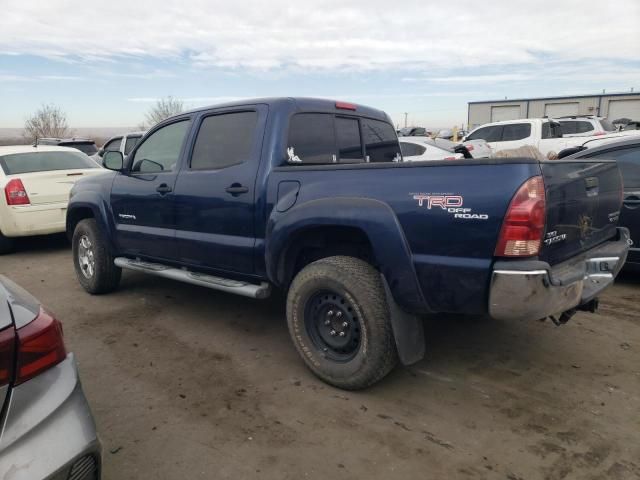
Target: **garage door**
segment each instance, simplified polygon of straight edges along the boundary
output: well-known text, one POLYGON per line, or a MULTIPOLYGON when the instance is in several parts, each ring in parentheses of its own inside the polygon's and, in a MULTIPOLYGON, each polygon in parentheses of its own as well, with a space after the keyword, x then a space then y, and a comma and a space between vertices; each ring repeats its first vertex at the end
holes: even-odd
POLYGON ((611 121, 621 118, 628 118, 632 120, 640 120, 640 99, 634 99, 630 100, 610 100, 609 103, 607 118, 611 121))
POLYGON ((508 120, 513 120, 522 118, 520 112, 521 110, 519 105, 507 105, 503 106, 491 106, 491 120, 492 122, 508 120))
POLYGON ((579 102, 566 102, 562 103, 545 103, 545 116, 553 118, 556 118, 564 116, 578 115, 579 111, 579 102))

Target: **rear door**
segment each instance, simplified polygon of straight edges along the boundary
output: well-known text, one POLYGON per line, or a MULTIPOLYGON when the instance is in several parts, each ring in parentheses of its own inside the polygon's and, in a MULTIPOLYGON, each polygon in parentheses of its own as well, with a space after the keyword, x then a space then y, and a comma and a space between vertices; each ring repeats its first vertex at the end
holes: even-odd
POLYGON ((176 251, 180 261, 194 266, 241 273, 252 273, 254 269, 253 250, 256 242, 254 221, 255 207, 255 184, 261 153, 261 147, 268 108, 264 104, 208 113, 200 118, 196 136, 187 161, 178 178, 175 189, 176 215, 176 251))
POLYGON ((552 264, 557 263, 577 255, 615 236, 620 209, 620 201, 622 185, 619 170, 614 160, 577 159, 546 161, 540 163, 545 184, 547 211, 545 238, 540 257, 552 264))
POLYGON ((615 159, 622 174, 624 186, 624 195, 619 224, 629 229, 633 243, 630 250, 629 261, 635 263, 640 263, 640 145, 635 145, 622 148, 611 149, 605 152, 598 152, 597 154, 587 155, 587 158, 610 158, 615 159))

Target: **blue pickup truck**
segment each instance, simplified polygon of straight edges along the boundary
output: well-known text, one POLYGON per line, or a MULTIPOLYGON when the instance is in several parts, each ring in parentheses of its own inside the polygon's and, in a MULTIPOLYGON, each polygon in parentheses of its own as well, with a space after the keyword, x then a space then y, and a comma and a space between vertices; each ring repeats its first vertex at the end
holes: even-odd
POLYGON ((621 178, 614 160, 540 161, 526 158, 403 162, 395 130, 385 112, 363 106, 320 99, 276 98, 223 104, 178 115, 150 129, 125 160, 120 152, 106 152, 103 164, 113 172, 80 180, 71 190, 66 229, 72 239, 74 264, 79 282, 92 295, 117 289, 122 269, 130 269, 259 299, 277 289, 287 293, 287 320, 292 340, 308 367, 325 382, 346 389, 364 388, 383 378, 399 362, 410 364, 424 357, 425 341, 420 315, 444 312, 487 315, 506 321, 550 319, 562 324, 578 310, 596 310, 598 294, 614 280, 628 253, 628 230, 617 227, 622 198, 621 178))

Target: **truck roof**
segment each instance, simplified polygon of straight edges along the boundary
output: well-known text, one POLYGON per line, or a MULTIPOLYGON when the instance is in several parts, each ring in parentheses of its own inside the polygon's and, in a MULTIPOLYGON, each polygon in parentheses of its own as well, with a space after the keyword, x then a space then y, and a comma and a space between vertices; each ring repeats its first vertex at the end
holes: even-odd
POLYGON ((389 117, 384 111, 355 103, 323 98, 301 97, 267 97, 263 98, 250 98, 201 107, 173 116, 178 117, 182 115, 209 110, 213 108, 221 108, 236 107, 248 105, 263 104, 276 109, 291 109, 303 111, 334 112, 340 112, 344 113, 348 112, 381 120, 389 121, 389 117), (338 103, 341 103, 352 106, 356 109, 336 108, 338 103))

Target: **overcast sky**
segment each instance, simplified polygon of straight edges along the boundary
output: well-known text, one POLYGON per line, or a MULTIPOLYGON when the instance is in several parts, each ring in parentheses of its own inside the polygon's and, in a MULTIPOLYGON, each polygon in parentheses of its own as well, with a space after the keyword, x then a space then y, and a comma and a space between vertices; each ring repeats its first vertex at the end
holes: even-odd
POLYGON ((403 122, 403 112, 409 112, 409 123, 445 127, 466 122, 466 102, 475 100, 591 93, 603 91, 640 91, 640 0, 540 0, 442 1, 426 0, 394 2, 375 0, 224 1, 204 0, 157 1, 145 0, 0 0, 0 127, 21 127, 27 115, 43 103, 54 103, 64 108, 73 127, 133 126, 141 122, 145 111, 156 98, 170 95, 183 99, 189 108, 234 98, 262 96, 321 96, 353 101, 385 109, 398 122, 403 122))

